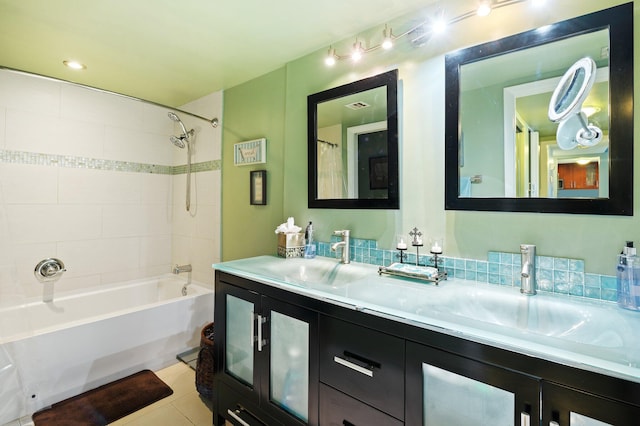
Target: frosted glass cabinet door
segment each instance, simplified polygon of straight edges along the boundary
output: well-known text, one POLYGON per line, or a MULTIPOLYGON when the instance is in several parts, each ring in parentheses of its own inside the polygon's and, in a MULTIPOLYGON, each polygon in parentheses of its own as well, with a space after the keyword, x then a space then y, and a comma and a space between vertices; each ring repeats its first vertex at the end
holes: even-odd
POLYGON ((254 318, 254 303, 232 295, 227 293, 226 298, 226 371, 237 379, 250 386, 254 385, 254 330, 255 325, 254 318))
POLYGON ((305 322, 272 310, 270 317, 271 330, 270 377, 270 393, 272 401, 302 420, 308 422, 309 378, 309 324, 305 322))
POLYGON ((468 426, 481 425, 504 426, 514 426, 515 395, 510 392, 428 364, 423 363, 422 369, 423 373, 424 425, 445 425, 468 426))
POLYGON ((559 385, 543 382, 542 387, 542 406, 543 410, 542 422, 543 426, 596 426, 619 425, 634 425, 639 424, 640 414, 640 408, 632 405, 619 402, 590 393, 583 392, 559 385))
POLYGON ((406 346, 406 361, 405 382, 407 391, 405 421, 406 425, 438 426, 443 425, 465 426, 469 425, 516 426, 538 425, 540 417, 540 383, 538 379, 489 364, 424 345, 408 342, 406 346))

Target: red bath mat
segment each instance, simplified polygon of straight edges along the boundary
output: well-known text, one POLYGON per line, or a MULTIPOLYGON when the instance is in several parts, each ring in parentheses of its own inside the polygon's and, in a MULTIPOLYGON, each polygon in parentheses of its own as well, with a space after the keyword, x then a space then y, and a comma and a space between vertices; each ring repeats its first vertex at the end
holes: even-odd
POLYGON ((74 397, 64 400, 34 414, 32 418, 36 426, 79 426, 106 425, 172 394, 173 390, 148 369, 107 384, 74 397))

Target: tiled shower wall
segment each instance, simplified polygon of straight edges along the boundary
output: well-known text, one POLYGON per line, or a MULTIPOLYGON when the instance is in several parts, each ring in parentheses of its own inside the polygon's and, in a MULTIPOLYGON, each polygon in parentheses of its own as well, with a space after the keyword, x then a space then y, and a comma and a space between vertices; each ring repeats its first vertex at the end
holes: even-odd
MULTIPOLYGON (((33 273, 35 265, 44 258, 57 257, 65 263, 67 271, 55 285, 56 292, 145 277, 169 272, 174 263, 193 263, 195 280, 212 283, 211 263, 219 261, 220 129, 214 129, 205 122, 185 115, 181 116, 186 126, 197 130, 193 160, 197 170, 192 179, 192 213, 187 213, 184 207, 186 150, 175 149, 168 138, 175 130, 165 108, 60 82, 2 70, 0 78, 0 305, 16 297, 35 296, 42 293, 42 285, 35 280, 33 273)), ((222 94, 217 92, 182 108, 207 117, 221 116, 222 94)))

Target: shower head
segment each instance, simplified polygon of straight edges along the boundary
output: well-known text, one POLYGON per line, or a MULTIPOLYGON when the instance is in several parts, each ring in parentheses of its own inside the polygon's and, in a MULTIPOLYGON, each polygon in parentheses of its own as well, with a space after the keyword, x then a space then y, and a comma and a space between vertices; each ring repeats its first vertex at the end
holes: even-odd
POLYGON ((189 133, 179 117, 173 112, 169 112, 168 115, 169 118, 173 121, 179 124, 182 130, 183 135, 185 135, 189 134, 189 133))
POLYGON ((183 135, 179 137, 177 136, 172 135, 171 137, 170 135, 170 141, 177 147, 181 149, 185 148, 186 144, 186 136, 183 135))

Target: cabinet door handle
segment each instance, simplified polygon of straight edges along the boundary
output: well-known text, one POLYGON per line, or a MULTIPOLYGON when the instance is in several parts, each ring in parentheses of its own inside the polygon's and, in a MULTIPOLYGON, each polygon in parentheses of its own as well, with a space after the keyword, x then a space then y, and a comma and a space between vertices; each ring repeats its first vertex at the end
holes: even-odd
POLYGON ((267 340, 262 338, 263 328, 263 324, 265 324, 268 320, 268 318, 261 315, 257 315, 258 321, 258 351, 262 351, 263 347, 267 344, 267 340))
POLYGON ((250 313, 250 338, 251 340, 250 345, 252 349, 254 347, 255 337, 255 314, 252 310, 250 313))
POLYGON ((360 373, 370 377, 373 377, 373 371, 364 367, 358 365, 349 361, 344 359, 337 356, 334 356, 334 362, 335 362, 360 373))
POLYGON ((257 316, 258 322, 258 351, 262 351, 262 345, 263 347, 262 338, 262 316, 260 315, 257 316))
POLYGON ((530 426, 530 414, 526 412, 521 412, 521 426, 530 426))
POLYGON ((228 409, 227 412, 230 416, 243 426, 251 426, 251 425, 243 420, 239 415, 240 410, 234 411, 233 411, 230 409, 228 409))

